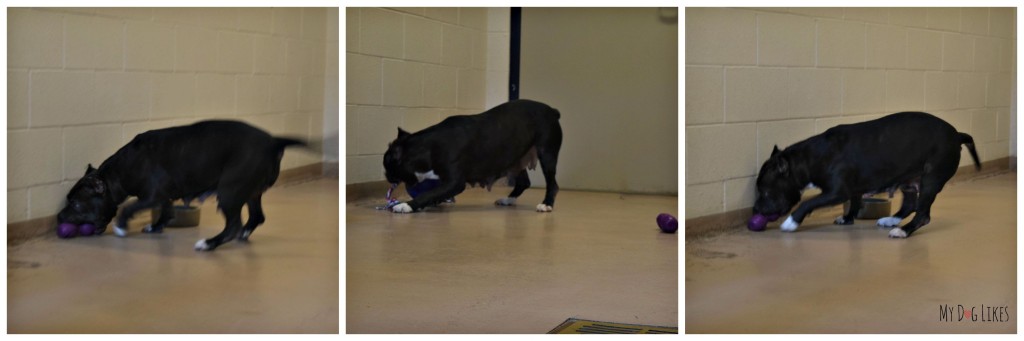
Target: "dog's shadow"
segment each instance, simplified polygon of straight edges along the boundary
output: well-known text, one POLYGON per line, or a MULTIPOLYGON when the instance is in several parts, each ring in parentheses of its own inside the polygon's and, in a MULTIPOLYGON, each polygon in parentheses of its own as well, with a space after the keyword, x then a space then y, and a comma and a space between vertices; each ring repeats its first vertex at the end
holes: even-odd
POLYGON ((140 232, 142 227, 132 226, 127 237, 119 237, 113 234, 109 229, 102 235, 60 240, 61 243, 69 243, 80 247, 92 249, 97 253, 102 254, 104 258, 114 257, 121 258, 127 254, 155 256, 172 258, 189 259, 200 256, 217 258, 219 254, 236 254, 240 252, 251 258, 260 256, 259 252, 254 252, 252 247, 262 242, 284 243, 289 241, 270 234, 254 237, 255 240, 244 241, 236 240, 223 244, 214 251, 202 252, 194 250, 194 242, 202 238, 211 237, 202 233, 219 230, 221 226, 213 226, 203 230, 201 226, 193 227, 183 227, 165 228, 164 232, 155 234, 140 232))
MULTIPOLYGON (((508 206, 496 205, 492 203, 486 204, 485 203, 477 204, 458 203, 456 204, 443 204, 424 208, 414 213, 426 213, 431 214, 457 212, 474 212, 493 211, 497 212, 512 211, 534 211, 536 208, 525 205, 516 205, 508 206)), ((368 210, 373 210, 388 213, 393 213, 390 209, 385 207, 382 203, 376 202, 358 202, 351 205, 358 208, 368 210)))
MULTIPOLYGON (((829 222, 816 222, 802 225, 794 232, 787 232, 783 231, 777 226, 773 229, 768 229, 773 231, 789 235, 798 235, 805 234, 822 236, 826 234, 844 233, 854 235, 860 235, 864 233, 878 232, 888 238, 888 233, 895 227, 887 227, 879 226, 869 219, 865 219, 850 225, 839 225, 829 222)), ((940 226, 928 226, 928 228, 922 228, 915 232, 914 236, 923 233, 928 233, 929 230, 941 231, 945 229, 940 226)))

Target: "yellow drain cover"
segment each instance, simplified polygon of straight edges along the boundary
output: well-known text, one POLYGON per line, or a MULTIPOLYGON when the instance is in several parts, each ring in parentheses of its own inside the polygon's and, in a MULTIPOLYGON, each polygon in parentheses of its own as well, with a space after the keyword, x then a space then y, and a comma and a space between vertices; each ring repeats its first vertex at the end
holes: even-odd
POLYGON ((678 327, 667 327, 644 325, 617 323, 595 321, 570 318, 548 333, 550 334, 678 334, 678 327))

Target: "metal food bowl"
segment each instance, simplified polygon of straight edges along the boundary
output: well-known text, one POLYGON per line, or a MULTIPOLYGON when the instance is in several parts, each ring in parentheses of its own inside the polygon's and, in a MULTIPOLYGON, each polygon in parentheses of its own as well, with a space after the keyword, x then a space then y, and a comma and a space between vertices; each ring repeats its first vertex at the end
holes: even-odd
MULTIPOLYGON (((195 207, 180 205, 174 205, 174 217, 168 222, 167 227, 194 227, 199 225, 200 219, 200 207, 195 207)), ((152 210, 152 219, 155 221, 159 217, 161 209, 158 207, 152 210)))
MULTIPOLYGON (((862 198, 862 207, 855 219, 876 219, 891 216, 891 200, 884 198, 862 198)), ((848 211, 849 207, 849 201, 844 204, 844 212, 848 211)))

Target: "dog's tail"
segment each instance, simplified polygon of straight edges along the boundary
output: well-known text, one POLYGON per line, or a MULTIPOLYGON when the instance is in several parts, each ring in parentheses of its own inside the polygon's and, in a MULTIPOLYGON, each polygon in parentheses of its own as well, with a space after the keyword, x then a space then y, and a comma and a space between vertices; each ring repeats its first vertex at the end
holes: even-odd
POLYGON ((964 144, 967 148, 974 162, 976 170, 981 170, 981 165, 978 157, 973 138, 969 135, 963 132, 959 133, 960 140, 960 144, 964 144))
POLYGON ((308 146, 308 142, 298 139, 278 137, 274 137, 275 149, 279 150, 283 150, 287 147, 293 145, 308 146))

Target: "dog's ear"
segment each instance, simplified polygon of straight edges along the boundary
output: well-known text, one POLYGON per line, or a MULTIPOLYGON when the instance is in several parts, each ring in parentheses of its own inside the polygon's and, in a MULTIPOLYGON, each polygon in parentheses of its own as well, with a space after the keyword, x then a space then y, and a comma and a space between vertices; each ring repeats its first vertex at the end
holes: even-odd
POLYGON ((396 140, 388 144, 388 147, 384 155, 385 164, 395 164, 400 162, 403 152, 403 147, 400 141, 396 140))
POLYGON ((780 152, 776 144, 773 148, 773 152, 772 150, 770 157, 773 157, 780 152))
POLYGON ((400 139, 406 136, 408 136, 411 134, 399 127, 398 130, 397 140, 398 139, 400 139))
POLYGON ((98 194, 102 193, 106 190, 106 186, 104 182, 99 178, 93 175, 88 175, 81 178, 74 186, 71 191, 72 193, 80 191, 87 194, 94 193, 98 194))
POLYGON ((789 169, 789 163, 787 159, 782 157, 779 157, 776 163, 777 170, 779 174, 786 174, 786 173, 789 169))
POLYGON ((87 169, 84 175, 87 175, 97 170, 90 164, 87 165, 87 169))

